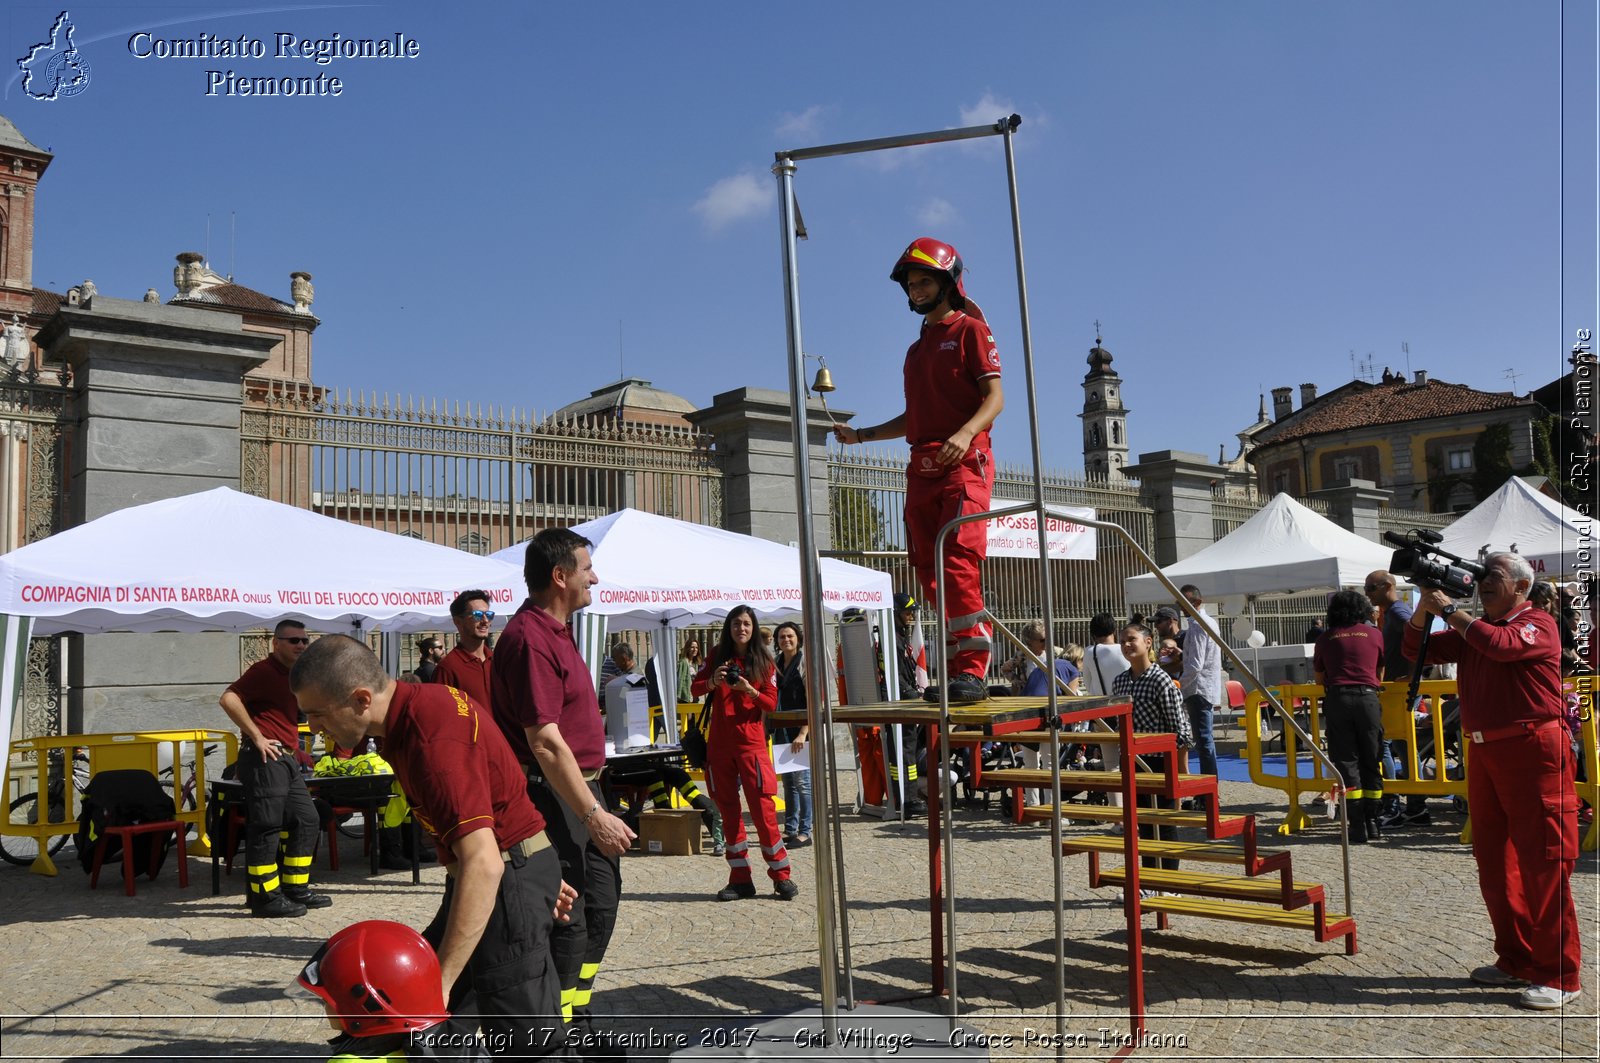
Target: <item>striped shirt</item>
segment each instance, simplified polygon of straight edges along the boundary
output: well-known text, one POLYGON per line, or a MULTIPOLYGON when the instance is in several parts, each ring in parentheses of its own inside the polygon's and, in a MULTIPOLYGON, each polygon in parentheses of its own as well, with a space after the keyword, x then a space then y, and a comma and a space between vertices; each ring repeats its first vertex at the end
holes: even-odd
POLYGON ((1172 733, 1178 737, 1178 747, 1188 747, 1192 742, 1191 724, 1179 688, 1160 667, 1152 666, 1137 676, 1131 669, 1116 676, 1112 683, 1114 696, 1129 697, 1132 704, 1133 727, 1136 731, 1150 733, 1172 733))

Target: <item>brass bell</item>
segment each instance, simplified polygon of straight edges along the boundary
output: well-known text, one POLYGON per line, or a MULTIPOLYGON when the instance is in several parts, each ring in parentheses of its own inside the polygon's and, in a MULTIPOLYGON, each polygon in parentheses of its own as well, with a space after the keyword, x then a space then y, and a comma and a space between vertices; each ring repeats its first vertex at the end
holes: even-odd
POLYGON ((829 370, 824 363, 819 369, 811 386, 812 390, 818 393, 829 393, 836 390, 829 370))

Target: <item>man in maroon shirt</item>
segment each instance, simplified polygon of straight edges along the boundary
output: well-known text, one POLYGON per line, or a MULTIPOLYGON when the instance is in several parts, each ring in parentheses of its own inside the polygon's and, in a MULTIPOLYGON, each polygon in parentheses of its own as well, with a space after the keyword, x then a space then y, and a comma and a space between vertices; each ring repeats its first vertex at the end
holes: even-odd
POLYGON ((309 643, 304 624, 286 619, 276 625, 269 656, 250 668, 221 695, 220 706, 241 732, 237 771, 243 786, 247 815, 246 850, 249 884, 248 902, 255 917, 273 918, 302 916, 309 907, 328 907, 332 898, 309 890, 310 866, 319 828, 319 818, 300 771, 297 755, 299 747, 299 710, 289 686, 289 671, 309 643), (279 865, 280 834, 286 832, 281 869, 279 865))
POLYGON ((431 682, 452 686, 463 691, 485 709, 491 709, 491 682, 492 652, 487 643, 491 623, 496 614, 490 607, 489 594, 482 590, 466 590, 457 595, 450 607, 452 621, 459 634, 458 644, 436 664, 431 682))
POLYGON ((522 770, 492 722, 458 689, 392 681, 366 645, 342 635, 325 637, 302 655, 289 680, 311 727, 347 748, 370 736, 382 736, 384 751, 419 821, 433 836, 448 874, 441 906, 424 934, 437 951, 443 992, 453 1012, 469 990, 475 995, 478 1019, 492 1055, 539 1058, 567 1054, 549 935, 563 890, 558 860, 544 831, 545 821, 527 798, 522 770))
MULTIPOLYGON (((911 310, 923 317, 922 333, 908 351, 904 365, 905 409, 880 425, 858 429, 835 425, 836 439, 845 444, 906 437, 911 446, 904 516, 908 534, 908 552, 928 603, 936 603, 935 535, 946 522, 960 515, 989 509, 994 474, 989 431, 1004 405, 1000 363, 994 339, 978 308, 965 298, 961 258, 951 245, 921 237, 905 249, 890 275, 906 292, 911 310)), ((949 702, 973 703, 987 697, 985 679, 992 648, 981 587, 981 569, 988 542, 984 522, 971 522, 950 535, 945 542, 944 569, 947 617, 946 688, 949 702)), ((928 686, 923 697, 937 703, 939 686, 928 686)))
POLYGON ((560 975, 562 1010, 586 1045, 602 1048, 605 1038, 591 1029, 588 1011, 593 987, 613 930, 620 896, 620 854, 628 850, 636 834, 608 810, 599 781, 605 764, 604 727, 593 678, 567 627, 572 614, 590 603, 595 577, 587 539, 567 529, 544 529, 528 543, 523 570, 529 593, 501 636, 493 670, 493 712, 503 734, 528 773, 528 793, 544 817, 561 862, 562 876, 581 896, 570 923, 555 929, 552 946, 560 975))
POLYGON ((1534 576, 1528 563, 1515 553, 1494 553, 1485 561, 1487 572, 1477 585, 1484 618, 1471 617, 1440 589, 1425 589, 1405 632, 1404 653, 1415 660, 1430 616, 1442 617, 1449 629, 1430 636, 1425 663, 1457 662, 1462 736, 1469 745, 1467 782, 1473 846, 1483 894, 1495 935, 1496 963, 1472 970, 1470 980, 1483 985, 1524 988, 1517 1003, 1535 1010, 1556 1010, 1577 996, 1580 986, 1580 934, 1569 882, 1578 855, 1577 801, 1559 664, 1560 641, 1554 618, 1526 600, 1534 576))

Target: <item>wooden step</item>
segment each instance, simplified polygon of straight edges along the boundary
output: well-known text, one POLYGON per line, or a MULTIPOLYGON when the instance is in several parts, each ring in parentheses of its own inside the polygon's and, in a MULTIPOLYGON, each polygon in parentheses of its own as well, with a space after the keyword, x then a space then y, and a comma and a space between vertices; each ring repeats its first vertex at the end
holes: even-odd
MULTIPOLYGON (((1133 774, 1137 794, 1156 794, 1179 798, 1216 794, 1217 778, 1212 775, 1178 773, 1169 793, 1166 774, 1139 772, 1133 774)), ((1050 769, 1012 768, 984 772, 982 778, 986 788, 1007 787, 1026 789, 1049 789, 1052 782, 1050 769)), ((1062 790, 1069 792, 1079 790, 1116 791, 1122 789, 1122 773, 1118 771, 1062 771, 1062 790)))
MULTIPOLYGON (((1325 895, 1324 887, 1318 883, 1287 881, 1277 878, 1250 878, 1209 872, 1140 868, 1141 889, 1162 890, 1218 899, 1274 903, 1286 910, 1301 908, 1309 904, 1322 902, 1325 895)), ((1091 853, 1090 886, 1123 886, 1126 880, 1126 869, 1122 867, 1104 868, 1098 866, 1097 854, 1091 853)))
POLYGON ((1347 951, 1354 953, 1356 925, 1352 918, 1342 913, 1325 913, 1319 906, 1291 911, 1232 901, 1183 897, 1149 897, 1140 899, 1140 907, 1144 911, 1313 931, 1318 941, 1329 941, 1341 937, 1349 937, 1347 951))
MULTIPOLYGON (((1224 842, 1211 841, 1189 842, 1140 838, 1139 851, 1141 856, 1178 858, 1184 860, 1240 866, 1248 876, 1258 876, 1286 868, 1290 861, 1290 851, 1281 849, 1255 850, 1253 845, 1242 846, 1224 842)), ((1116 835, 1081 835, 1063 839, 1061 844, 1063 856, 1091 852, 1124 855, 1124 838, 1116 835)))
MULTIPOLYGON (((951 741, 974 741, 1012 743, 1026 745, 1043 745, 1050 741, 1051 732, 1044 730, 1032 730, 1013 732, 997 736, 984 735, 977 732, 954 730, 951 735, 951 741)), ((1133 747, 1136 755, 1151 753, 1173 753, 1176 748, 1174 735, 1169 732, 1133 732, 1133 747)), ((1077 744, 1119 743, 1115 732, 1076 732, 1062 731, 1057 733, 1062 745, 1077 744)))
MULTIPOLYGON (((1211 824, 1207 813, 1174 810, 1137 808, 1137 822, 1159 824, 1204 830, 1213 838, 1233 837, 1244 833, 1251 827, 1253 816, 1218 814, 1215 825, 1211 824)), ((1105 822, 1123 822, 1123 810, 1117 807, 1064 802, 1062 806, 1062 819, 1074 821, 1105 822)), ((1026 806, 1023 811, 1023 821, 1048 821, 1055 814, 1051 805, 1026 806)))

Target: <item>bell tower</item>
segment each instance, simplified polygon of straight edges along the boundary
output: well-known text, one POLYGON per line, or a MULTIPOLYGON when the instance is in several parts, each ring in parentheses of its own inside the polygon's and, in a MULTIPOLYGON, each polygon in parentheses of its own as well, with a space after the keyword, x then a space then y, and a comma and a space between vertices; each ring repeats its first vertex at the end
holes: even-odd
POLYGON ((1096 341, 1088 356, 1089 371, 1084 378, 1084 404, 1082 413, 1084 446, 1084 465, 1086 476, 1122 482, 1129 451, 1126 430, 1126 418, 1128 411, 1123 404, 1121 393, 1122 383, 1116 371, 1111 368, 1112 354, 1102 346, 1099 323, 1096 322, 1096 341))
POLYGON ((33 250, 35 194, 40 178, 53 157, 27 140, 9 119, 0 116, 0 258, 0 321, 9 321, 13 313, 25 321, 33 310, 32 254, 33 250))

